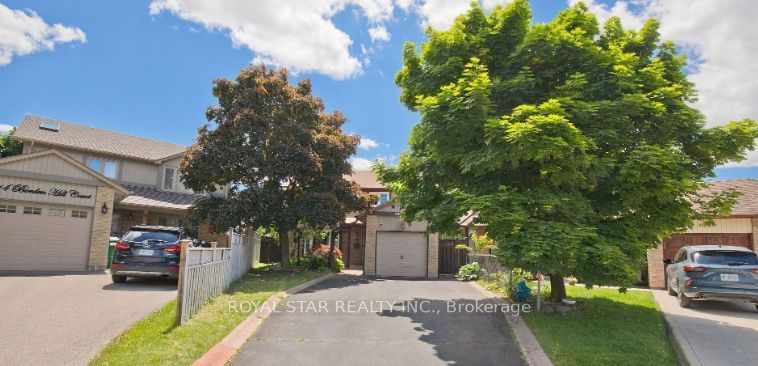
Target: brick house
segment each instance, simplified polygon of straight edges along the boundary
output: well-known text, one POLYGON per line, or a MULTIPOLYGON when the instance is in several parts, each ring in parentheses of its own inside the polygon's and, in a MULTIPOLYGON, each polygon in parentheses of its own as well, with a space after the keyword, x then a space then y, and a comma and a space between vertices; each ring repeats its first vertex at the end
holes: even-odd
POLYGON ((756 250, 758 237, 758 180, 752 179, 735 179, 737 180, 713 181, 707 191, 714 192, 733 189, 741 193, 730 215, 715 220, 715 226, 705 226, 699 223, 685 233, 679 234, 663 239, 658 247, 647 252, 648 268, 648 280, 651 288, 665 288, 665 267, 663 263, 663 259, 672 259, 681 247, 687 245, 723 245, 740 246, 756 250))
POLYGON ((388 277, 421 277, 434 278, 438 277, 438 234, 427 232, 427 224, 423 222, 404 223, 400 219, 401 208, 392 202, 391 192, 378 180, 374 172, 366 171, 356 171, 346 179, 356 182, 366 194, 377 195, 378 205, 365 212, 349 214, 345 221, 338 230, 340 246, 346 265, 351 268, 362 268, 365 275, 388 277))
MULTIPOLYGON (((181 185, 179 167, 187 147, 35 116, 26 116, 17 129, 13 137, 23 143, 23 155, 0 159, 0 235, 0 270, 60 271, 96 270, 105 269, 109 236, 120 236, 133 225, 142 224, 173 226, 187 226, 187 210, 198 199, 211 193, 195 193, 181 185)), ((196 231, 199 239, 227 245, 228 237, 225 232, 218 232, 202 224, 196 231)), ((211 194, 226 194, 223 189, 211 194)))

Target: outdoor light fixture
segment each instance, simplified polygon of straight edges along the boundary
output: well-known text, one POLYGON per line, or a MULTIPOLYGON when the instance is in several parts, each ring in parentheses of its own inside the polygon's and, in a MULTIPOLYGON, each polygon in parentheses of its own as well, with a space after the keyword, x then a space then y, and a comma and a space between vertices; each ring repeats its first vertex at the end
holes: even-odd
POLYGON ((101 208, 101 213, 103 214, 107 214, 108 212, 108 208, 107 204, 104 203, 101 208))

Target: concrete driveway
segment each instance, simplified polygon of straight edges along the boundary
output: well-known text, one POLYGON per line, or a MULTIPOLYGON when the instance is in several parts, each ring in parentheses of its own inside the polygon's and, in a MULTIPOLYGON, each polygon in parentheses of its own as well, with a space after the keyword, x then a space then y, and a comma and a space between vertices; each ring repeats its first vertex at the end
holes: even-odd
POLYGON ((689 309, 681 308, 678 304, 677 298, 669 295, 663 290, 654 290, 653 294, 673 329, 689 361, 692 366, 704 365, 708 366, 725 365, 748 365, 755 364, 758 359, 758 314, 754 305, 743 303, 708 301, 693 302, 693 307, 689 309))
POLYGON ((0 365, 85 365, 111 340, 135 322, 156 310, 176 296, 176 282, 159 279, 131 279, 125 284, 112 284, 109 275, 102 273, 88 273, 39 276, 0 275, 0 365))
POLYGON ((398 280, 384 279, 368 280, 361 277, 342 275, 327 280, 286 299, 239 351, 233 361, 234 365, 431 365, 523 365, 522 356, 505 319, 503 311, 486 311, 484 304, 495 304, 469 285, 453 280, 398 280), (474 307, 480 304, 479 311, 474 307))

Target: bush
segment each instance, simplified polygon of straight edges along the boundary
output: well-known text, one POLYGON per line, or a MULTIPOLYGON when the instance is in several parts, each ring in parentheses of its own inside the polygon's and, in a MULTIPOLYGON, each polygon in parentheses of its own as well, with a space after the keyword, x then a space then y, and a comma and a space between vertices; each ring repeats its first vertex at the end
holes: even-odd
POLYGON ((483 271, 479 264, 475 261, 474 263, 468 264, 461 267, 457 276, 458 279, 464 281, 470 281, 479 279, 483 271))
MULTIPOLYGON (((328 266, 330 249, 328 245, 322 245, 315 246, 308 256, 291 260, 292 265, 310 270, 316 270, 320 268, 328 266)), ((337 248, 335 248, 335 263, 332 269, 338 271, 344 268, 344 262, 342 259, 342 252, 337 248)))

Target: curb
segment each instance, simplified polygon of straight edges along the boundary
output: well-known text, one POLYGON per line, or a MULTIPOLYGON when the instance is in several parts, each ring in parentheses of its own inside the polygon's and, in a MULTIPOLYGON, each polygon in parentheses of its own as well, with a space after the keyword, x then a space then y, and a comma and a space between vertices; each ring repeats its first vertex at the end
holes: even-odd
MULTIPOLYGON (((520 349, 529 366, 553 366, 552 362, 546 354, 534 335, 521 317, 516 315, 504 314, 507 322, 511 328, 515 336, 520 349)), ((475 282, 467 282, 473 287, 486 296, 493 297, 503 302, 510 303, 509 301, 483 287, 475 282)))
POLYGON ((228 334, 225 338, 211 348, 200 358, 193 363, 193 366, 222 366, 228 363, 247 340, 258 328, 266 318, 270 315, 277 304, 288 296, 296 293, 325 280, 337 275, 333 273, 329 273, 281 292, 279 292, 269 297, 265 302, 258 306, 256 311, 251 314, 228 334))

